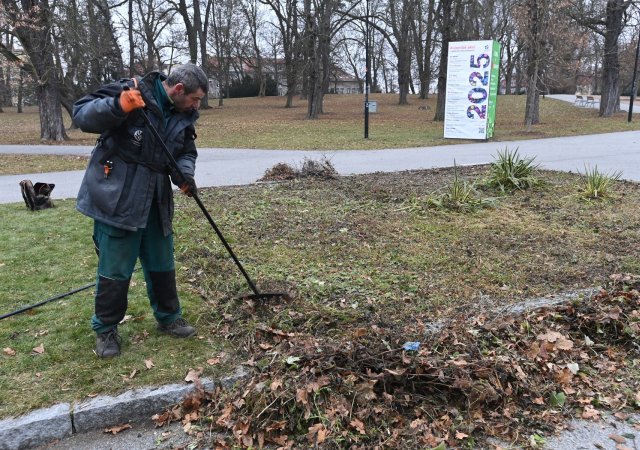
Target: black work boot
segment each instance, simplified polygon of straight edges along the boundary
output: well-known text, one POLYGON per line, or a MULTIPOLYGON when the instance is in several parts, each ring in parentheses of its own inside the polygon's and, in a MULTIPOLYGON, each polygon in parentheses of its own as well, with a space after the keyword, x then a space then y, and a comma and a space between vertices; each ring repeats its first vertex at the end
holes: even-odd
POLYGON ((117 328, 114 328, 108 331, 97 335, 96 342, 96 349, 95 351, 98 357, 103 358, 108 358, 113 357, 121 355, 120 354, 121 339, 117 332, 117 328))
POLYGON ((196 329, 188 324, 185 319, 179 318, 171 324, 164 324, 158 323, 158 330, 163 333, 168 334, 174 337, 183 338, 194 336, 196 333, 196 329))

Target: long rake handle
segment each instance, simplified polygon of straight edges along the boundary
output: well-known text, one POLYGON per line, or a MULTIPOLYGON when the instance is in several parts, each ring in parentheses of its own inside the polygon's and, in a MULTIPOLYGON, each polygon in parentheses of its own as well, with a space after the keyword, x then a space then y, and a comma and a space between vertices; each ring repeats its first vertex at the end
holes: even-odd
MULTIPOLYGON (((259 295, 261 294, 230 246, 208 211, 202 202, 197 193, 192 193, 192 196, 214 230, 222 243, 238 268, 246 280, 254 294, 259 295)), ((168 148, 155 127, 150 121, 149 117, 144 109, 139 109, 147 126, 151 131, 157 141, 160 145, 172 166, 181 177, 186 180, 186 176, 179 166, 176 160, 168 148)))
POLYGON ((72 290, 68 292, 51 297, 47 299, 31 305, 22 308, 6 314, 0 315, 0 320, 22 313, 43 305, 66 297, 76 293, 90 288, 95 286, 97 283, 93 282, 72 290))

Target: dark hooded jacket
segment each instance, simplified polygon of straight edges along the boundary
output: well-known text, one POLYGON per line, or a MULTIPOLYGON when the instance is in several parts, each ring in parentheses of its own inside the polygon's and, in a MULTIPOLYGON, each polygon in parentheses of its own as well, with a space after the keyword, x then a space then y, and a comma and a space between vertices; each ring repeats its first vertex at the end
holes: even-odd
MULTIPOLYGON (((137 110, 127 115, 121 110, 118 99, 125 86, 135 87, 134 81, 128 79, 106 85, 95 92, 80 99, 74 104, 73 121, 82 131, 101 134, 92 153, 77 199, 77 210, 94 219, 121 229, 135 231, 146 226, 152 202, 156 201, 165 237, 170 233, 174 207, 171 180, 178 185, 183 182, 171 167, 165 154, 137 110), (112 166, 109 175, 105 176, 105 164, 112 166)), ((154 97, 156 79, 165 80, 165 76, 155 71, 146 75, 137 83, 145 102, 149 119, 157 129, 185 175, 193 176, 195 172, 195 162, 197 155, 194 124, 198 117, 197 111, 173 112, 163 120, 163 114, 154 97)))

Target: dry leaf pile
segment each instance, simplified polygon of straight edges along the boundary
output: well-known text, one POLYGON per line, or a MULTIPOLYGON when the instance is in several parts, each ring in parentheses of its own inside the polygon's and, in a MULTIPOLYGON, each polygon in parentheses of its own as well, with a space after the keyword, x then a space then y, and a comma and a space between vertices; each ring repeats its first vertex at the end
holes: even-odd
POLYGON ((278 163, 271 168, 265 171, 264 175, 257 181, 280 181, 304 178, 329 179, 335 179, 339 175, 332 163, 327 157, 323 157, 319 160, 305 158, 302 165, 301 169, 297 169, 285 163, 278 163))
POLYGON ((276 446, 280 448, 433 448, 438 446, 474 448, 490 447, 486 439, 493 436, 503 442, 530 445, 532 433, 547 434, 562 428, 570 415, 598 421, 602 409, 613 410, 620 417, 640 405, 639 349, 640 327, 640 277, 615 275, 608 287, 589 299, 509 316, 459 315, 435 335, 427 337, 425 324, 416 318, 400 332, 373 326, 351 329, 338 336, 317 336, 309 332, 286 332, 266 326, 257 327, 249 365, 255 369, 251 380, 234 390, 209 392, 200 389, 181 405, 154 418, 159 426, 177 419, 217 448, 276 446), (421 341, 408 347, 407 341, 421 341))

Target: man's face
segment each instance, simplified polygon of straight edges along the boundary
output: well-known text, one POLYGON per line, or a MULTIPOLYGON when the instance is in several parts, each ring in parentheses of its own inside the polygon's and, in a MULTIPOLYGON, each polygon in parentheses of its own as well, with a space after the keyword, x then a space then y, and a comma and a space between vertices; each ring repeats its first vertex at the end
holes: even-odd
POLYGON ((174 103, 175 110, 179 112, 187 112, 191 110, 197 110, 199 107, 201 102, 205 95, 202 89, 198 88, 198 90, 189 94, 185 94, 184 87, 181 83, 177 83, 174 87, 171 97, 174 103))

